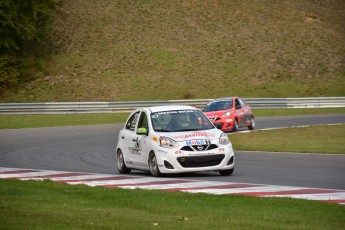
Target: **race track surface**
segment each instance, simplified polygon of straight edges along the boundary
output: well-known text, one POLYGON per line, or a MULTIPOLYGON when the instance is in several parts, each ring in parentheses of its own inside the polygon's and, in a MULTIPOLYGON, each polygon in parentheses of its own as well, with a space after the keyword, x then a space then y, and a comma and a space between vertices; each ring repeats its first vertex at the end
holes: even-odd
MULTIPOLYGON (((0 167, 32 169, 52 170, 78 172, 118 175, 115 164, 115 148, 117 141, 117 134, 123 125, 102 125, 67 127, 41 128, 10 130, 0 130, 0 167)), ((197 180, 204 180, 218 182, 264 184, 274 185, 308 187, 330 189, 345 189, 345 155, 302 154, 294 153, 279 153, 235 151, 237 161, 234 175, 227 177, 222 177, 217 173, 211 172, 175 175, 169 175, 165 178, 171 178, 197 180)), ((257 129, 284 127, 305 125, 345 123, 345 115, 316 115, 314 116, 304 116, 261 118, 256 119, 257 129)), ((148 172, 133 171, 132 176, 148 176, 148 172)))

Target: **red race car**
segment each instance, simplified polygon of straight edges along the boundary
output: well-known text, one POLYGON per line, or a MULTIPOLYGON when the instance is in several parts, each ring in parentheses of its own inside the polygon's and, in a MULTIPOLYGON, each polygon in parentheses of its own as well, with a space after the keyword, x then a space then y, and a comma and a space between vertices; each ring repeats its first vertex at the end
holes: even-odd
POLYGON ((210 119, 217 128, 226 131, 238 131, 239 127, 248 127, 249 131, 255 129, 255 120, 251 108, 245 101, 245 100, 239 97, 231 97, 225 98, 217 99, 208 103, 203 110, 204 114, 210 119))

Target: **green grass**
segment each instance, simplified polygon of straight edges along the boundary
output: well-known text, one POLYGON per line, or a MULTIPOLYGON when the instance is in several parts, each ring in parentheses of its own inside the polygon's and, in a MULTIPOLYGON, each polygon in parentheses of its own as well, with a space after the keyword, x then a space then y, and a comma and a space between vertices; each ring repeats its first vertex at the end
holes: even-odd
POLYGON ((317 201, 312 201, 283 198, 260 198, 243 196, 223 195, 192 194, 177 192, 113 189, 98 187, 75 186, 47 181, 30 181, 0 180, 0 215, 1 229, 148 229, 275 229, 345 229, 345 206, 317 201))
POLYGON ((302 109, 296 108, 298 109, 292 108, 288 108, 290 109, 253 109, 253 114, 254 112, 255 117, 263 117, 284 116, 290 116, 309 115, 314 115, 335 114, 345 114, 345 108, 300 108, 302 109))
POLYGON ((91 125, 104 124, 125 123, 128 117, 129 113, 106 113, 104 114, 63 114, 41 115, 0 115, 0 129, 8 129, 31 128, 61 126, 91 125))
POLYGON ((236 133, 229 136, 230 139, 233 144, 235 150, 241 150, 263 151, 278 152, 291 152, 314 153, 324 153, 345 154, 345 124, 340 125, 326 125, 297 128, 290 128, 275 130, 269 130, 246 133, 236 133))
POLYGON ((275 1, 271 0, 255 1, 250 0, 236 1, 206 1, 202 0, 184 1, 139 0, 134 2, 118 0, 63 1, 49 23, 46 45, 50 53, 45 57, 40 57, 41 69, 30 71, 37 74, 31 80, 0 94, 0 102, 109 101, 178 99, 189 98, 215 98, 236 95, 249 98, 268 97, 345 96, 345 66, 344 62, 345 44, 345 2, 341 0, 325 1, 303 0, 275 1))
MULTIPOLYGON (((104 114, 65 114, 37 115, 0 115, 0 129, 34 128, 39 127, 66 126, 83 125, 108 124, 121 123, 125 123, 129 113, 106 113, 104 114)), ((253 110, 256 117, 284 116, 301 115, 328 114, 345 114, 345 108, 328 108, 326 109, 257 109, 253 110)))

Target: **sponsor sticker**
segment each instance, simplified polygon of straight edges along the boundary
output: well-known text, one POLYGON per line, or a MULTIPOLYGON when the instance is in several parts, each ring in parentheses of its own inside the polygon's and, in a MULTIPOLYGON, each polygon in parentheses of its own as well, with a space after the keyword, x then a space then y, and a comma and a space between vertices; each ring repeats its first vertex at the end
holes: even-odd
POLYGON ((135 143, 134 147, 128 147, 130 153, 134 155, 141 155, 142 153, 142 148, 139 140, 137 139, 135 143))
POLYGON ((203 145, 207 144, 205 140, 188 140, 190 141, 186 141, 186 145, 190 146, 193 145, 203 145))
POLYGON ((205 152, 199 153, 201 152, 197 153, 189 153, 188 156, 203 156, 216 155, 216 153, 209 152, 205 152))
POLYGON ((164 153, 167 154, 168 152, 168 151, 164 149, 158 148, 158 152, 164 153))
POLYGON ((176 152, 175 150, 175 154, 182 154, 182 151, 181 150, 177 150, 176 152))
POLYGON ((175 136, 172 138, 179 139, 194 138, 210 137, 215 137, 215 134, 211 133, 203 132, 192 132, 194 133, 190 133, 183 135, 175 136))

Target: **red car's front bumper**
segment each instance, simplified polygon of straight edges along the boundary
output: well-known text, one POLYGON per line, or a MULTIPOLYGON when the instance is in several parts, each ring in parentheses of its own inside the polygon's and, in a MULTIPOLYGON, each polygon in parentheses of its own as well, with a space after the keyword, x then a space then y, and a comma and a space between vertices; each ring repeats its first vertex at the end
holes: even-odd
POLYGON ((228 131, 233 129, 234 125, 234 119, 230 118, 220 118, 212 119, 214 118, 209 118, 215 126, 219 129, 223 131, 228 131))

